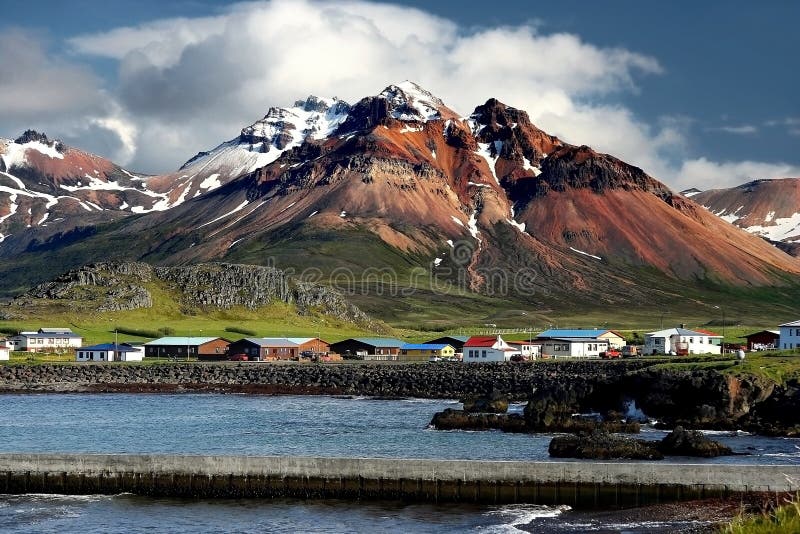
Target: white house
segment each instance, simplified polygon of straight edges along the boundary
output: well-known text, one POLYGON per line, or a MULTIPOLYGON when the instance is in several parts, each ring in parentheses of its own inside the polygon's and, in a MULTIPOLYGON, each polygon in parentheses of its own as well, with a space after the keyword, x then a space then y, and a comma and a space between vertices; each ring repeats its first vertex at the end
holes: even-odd
POLYGON ((692 354, 721 354, 722 336, 710 332, 689 330, 682 327, 662 330, 645 334, 644 354, 648 355, 657 354, 675 354, 679 355, 692 354))
POLYGON ((111 343, 108 343, 79 348, 76 352, 76 361, 80 362, 95 361, 128 361, 142 361, 144 357, 144 347, 140 346, 134 346, 123 343, 119 344, 111 343))
POLYGON ((619 333, 613 330, 603 329, 550 329, 540 333, 537 337, 537 340, 557 339, 581 339, 592 340, 592 344, 596 340, 606 341, 610 348, 619 349, 627 344, 625 338, 619 333))
POLYGON ((542 342, 542 354, 548 356, 557 357, 592 358, 599 358, 600 353, 607 351, 609 347, 609 340, 598 338, 581 338, 550 338, 542 342))
POLYGON ((519 351, 522 356, 528 359, 535 359, 540 356, 541 352, 542 343, 537 341, 509 341, 507 345, 519 351))
POLYGON ((779 346, 776 348, 783 349, 791 349, 800 348, 800 320, 791 322, 780 325, 780 329, 779 346))
POLYGON ((8 341, 14 351, 41 352, 60 351, 69 350, 81 347, 83 339, 80 335, 74 333, 68 328, 41 328, 36 332, 21 332, 20 334, 10 337, 8 341))
POLYGON ((463 363, 470 363, 501 362, 509 361, 512 356, 521 354, 519 350, 514 348, 507 343, 498 335, 496 336, 473 336, 468 339, 463 348, 463 363))
POLYGON ((0 361, 6 361, 10 360, 10 355, 11 349, 9 346, 5 345, 3 341, 0 341, 0 361))

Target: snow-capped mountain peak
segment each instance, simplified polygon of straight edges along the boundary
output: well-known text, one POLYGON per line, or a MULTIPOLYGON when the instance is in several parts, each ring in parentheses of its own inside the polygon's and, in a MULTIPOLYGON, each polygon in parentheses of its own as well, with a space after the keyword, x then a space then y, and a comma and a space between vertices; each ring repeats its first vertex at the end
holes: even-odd
POLYGON ((441 108, 446 107, 442 100, 413 82, 407 80, 395 85, 391 85, 384 89, 379 95, 389 101, 391 108, 391 117, 403 121, 416 121, 423 122, 442 118, 441 108))

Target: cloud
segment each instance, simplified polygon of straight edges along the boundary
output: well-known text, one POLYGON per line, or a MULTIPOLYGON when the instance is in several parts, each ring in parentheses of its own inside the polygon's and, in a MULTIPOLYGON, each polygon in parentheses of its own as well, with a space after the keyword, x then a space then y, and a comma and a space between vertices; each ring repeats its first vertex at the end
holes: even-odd
MULTIPOLYGON (((465 116, 491 96, 528 112, 535 124, 573 144, 587 144, 631 162, 674 187, 730 183, 731 177, 784 170, 787 166, 745 161, 719 163, 689 157, 691 120, 684 117, 663 117, 655 123, 646 123, 620 101, 639 91, 637 80, 644 76, 665 74, 657 59, 628 49, 596 46, 570 33, 548 33, 541 22, 499 27, 463 28, 454 22, 414 8, 359 0, 275 0, 231 5, 215 16, 166 19, 74 37, 67 42, 73 57, 110 59, 118 64, 116 83, 109 97, 87 70, 38 56, 42 69, 64 68, 76 78, 70 86, 80 87, 79 79, 86 80, 83 100, 77 90, 62 96, 78 99, 74 116, 88 116, 82 127, 69 130, 79 144, 81 134, 94 146, 101 143, 101 135, 112 130, 116 139, 105 150, 122 157, 130 167, 143 172, 169 172, 198 152, 235 137, 242 128, 264 115, 271 106, 285 106, 309 94, 340 97, 350 102, 378 92, 386 85, 408 79, 418 82, 465 116)), ((744 126, 727 127, 731 133, 745 134, 744 126)))
POLYGON ((706 131, 717 131, 731 134, 736 135, 752 135, 758 133, 759 129, 753 125, 748 125, 744 124, 746 125, 713 127, 706 128, 706 131))
POLYGON ((771 163, 751 161, 729 162, 716 162, 710 161, 705 158, 684 161, 681 167, 676 174, 674 185, 680 189, 695 187, 700 189, 730 187, 757 179, 767 179, 783 177, 800 177, 800 167, 783 163, 771 163))
POLYGON ((19 30, 11 30, 0 34, 0 56, 2 63, 0 70, 0 114, 3 118, 3 135, 13 136, 29 128, 34 128, 66 141, 75 140, 77 146, 89 150, 99 148, 98 152, 112 155, 117 162, 124 163, 132 158, 135 151, 135 127, 124 119, 122 110, 104 88, 100 79, 86 66, 65 59, 47 49, 43 37, 19 30))
POLYGON ((800 117, 786 117, 781 119, 766 121, 763 125, 770 127, 785 127, 785 130, 788 135, 796 136, 800 136, 800 117))
MULTIPOLYGON (((136 118, 139 134, 135 164, 152 171, 154 162, 173 168, 197 152, 235 136, 241 128, 265 114, 269 107, 285 105, 309 94, 340 97, 350 101, 379 92, 384 86, 410 78, 444 99, 454 109, 466 115, 491 96, 529 111, 534 121, 545 113, 560 116, 592 107, 579 102, 636 90, 635 77, 662 72, 656 59, 619 48, 601 48, 564 33, 546 35, 533 25, 465 31, 453 22, 413 8, 357 1, 334 2, 276 0, 269 2, 236 5, 217 17, 169 19, 70 39, 74 51, 119 61, 119 85, 116 96, 128 115, 136 118)), ((571 134, 575 140, 594 129, 589 126, 571 134)), ((600 138, 595 134, 580 141, 592 143, 600 138)), ((606 108, 604 116, 614 114, 613 108, 606 108)))

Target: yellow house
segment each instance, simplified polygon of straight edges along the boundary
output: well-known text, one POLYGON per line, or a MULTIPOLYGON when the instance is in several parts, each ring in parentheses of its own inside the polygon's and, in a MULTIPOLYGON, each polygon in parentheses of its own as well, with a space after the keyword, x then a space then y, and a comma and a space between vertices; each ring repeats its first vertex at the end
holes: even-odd
POLYGON ((407 361, 424 361, 433 358, 438 358, 449 359, 455 357, 455 348, 448 344, 406 344, 400 347, 400 355, 399 359, 407 361))

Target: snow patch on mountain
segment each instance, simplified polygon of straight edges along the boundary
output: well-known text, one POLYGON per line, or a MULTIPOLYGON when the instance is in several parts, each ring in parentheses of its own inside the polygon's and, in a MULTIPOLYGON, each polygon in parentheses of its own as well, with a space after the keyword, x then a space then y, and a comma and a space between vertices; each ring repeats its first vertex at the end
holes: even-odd
POLYGON ((441 118, 440 108, 444 107, 444 103, 437 97, 413 82, 407 80, 395 85, 391 85, 382 91, 379 96, 386 98, 392 107, 391 116, 398 120, 409 122, 424 122, 441 118))
MULTIPOLYGON (((479 148, 475 153, 485 159, 495 180, 499 186, 500 182, 497 176, 495 167, 498 156, 492 156, 490 148, 491 144, 489 143, 478 143, 479 148)), ((494 150, 496 154, 500 153, 496 150, 494 150)))
MULTIPOLYGON (((774 219, 774 225, 756 225, 744 228, 747 231, 764 237, 773 241, 793 240, 800 237, 800 213, 796 213, 789 217, 774 219)), ((768 222, 772 221, 772 218, 764 219, 768 222)), ((774 211, 770 214, 774 217, 774 211)))

